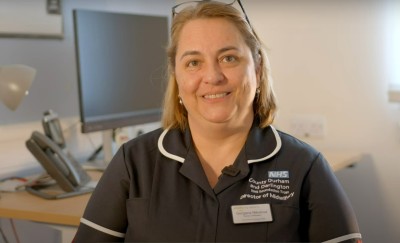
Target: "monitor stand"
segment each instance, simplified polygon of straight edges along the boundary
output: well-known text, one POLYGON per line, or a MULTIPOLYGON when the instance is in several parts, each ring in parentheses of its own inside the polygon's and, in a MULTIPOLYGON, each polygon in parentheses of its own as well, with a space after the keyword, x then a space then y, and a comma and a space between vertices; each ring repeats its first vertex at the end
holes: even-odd
POLYGON ((156 122, 148 123, 126 127, 122 129, 114 129, 106 130, 102 131, 102 146, 103 154, 104 158, 103 159, 106 166, 110 163, 113 157, 123 142, 125 142, 138 136, 146 132, 151 131, 160 127, 161 125, 159 121, 156 122))
POLYGON ((115 144, 113 137, 113 130, 104 130, 106 131, 102 131, 103 152, 104 156, 104 161, 107 166, 111 161, 113 157, 114 153, 114 142, 115 144))
POLYGON ((115 141, 114 136, 115 135, 114 130, 110 129, 112 130, 107 130, 101 131, 102 144, 93 152, 83 165, 86 170, 97 170, 104 171, 107 167, 108 165, 111 161, 117 149, 117 145, 115 141), (100 153, 102 153, 100 157, 99 159, 98 157, 100 153))

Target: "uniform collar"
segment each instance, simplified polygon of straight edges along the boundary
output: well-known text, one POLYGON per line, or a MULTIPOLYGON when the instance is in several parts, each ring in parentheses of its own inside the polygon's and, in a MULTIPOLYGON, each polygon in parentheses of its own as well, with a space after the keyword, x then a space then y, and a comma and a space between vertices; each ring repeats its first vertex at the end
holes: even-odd
MULTIPOLYGON (((245 145, 245 150, 246 158, 248 163, 255 163, 267 160, 277 154, 282 145, 281 139, 278 132, 272 125, 265 128, 260 128, 256 122, 255 122, 252 127, 245 145)), ((184 163, 190 149, 193 146, 191 138, 190 130, 187 128, 183 134, 179 129, 166 129, 161 134, 158 141, 158 147, 160 152, 165 156, 179 162, 184 163)))

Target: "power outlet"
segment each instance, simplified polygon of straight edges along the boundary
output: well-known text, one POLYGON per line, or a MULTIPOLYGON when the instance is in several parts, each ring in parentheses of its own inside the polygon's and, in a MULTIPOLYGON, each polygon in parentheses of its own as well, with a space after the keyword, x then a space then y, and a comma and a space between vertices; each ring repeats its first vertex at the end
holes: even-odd
POLYGON ((293 135, 297 137, 312 138, 324 138, 326 134, 326 120, 324 116, 318 115, 298 115, 292 117, 290 123, 290 130, 292 134, 293 135))

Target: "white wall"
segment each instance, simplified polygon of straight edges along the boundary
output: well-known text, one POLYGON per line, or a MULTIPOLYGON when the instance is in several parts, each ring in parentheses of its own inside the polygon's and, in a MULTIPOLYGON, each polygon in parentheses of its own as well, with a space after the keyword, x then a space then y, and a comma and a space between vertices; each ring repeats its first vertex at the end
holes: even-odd
POLYGON ((323 115, 326 119, 326 134, 324 138, 303 138, 308 142, 320 149, 350 150, 359 151, 366 154, 360 164, 353 168, 339 172, 338 176, 348 193, 358 216, 365 242, 399 242, 400 234, 397 228, 400 223, 400 195, 398 174, 400 170, 400 105, 388 102, 387 91, 390 73, 388 69, 386 16, 387 6, 396 1, 299 1, 254 1, 243 1, 252 23, 268 47, 275 87, 279 102, 279 113, 275 126, 285 131, 291 132, 290 120, 294 115, 323 115))

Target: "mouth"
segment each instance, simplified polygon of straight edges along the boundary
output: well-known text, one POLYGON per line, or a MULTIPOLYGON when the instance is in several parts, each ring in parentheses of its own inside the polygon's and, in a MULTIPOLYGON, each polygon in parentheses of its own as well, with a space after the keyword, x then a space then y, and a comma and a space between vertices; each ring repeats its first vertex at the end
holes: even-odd
POLYGON ((231 93, 228 92, 223 92, 225 93, 212 94, 208 94, 203 96, 203 98, 208 99, 216 99, 225 97, 231 93))

